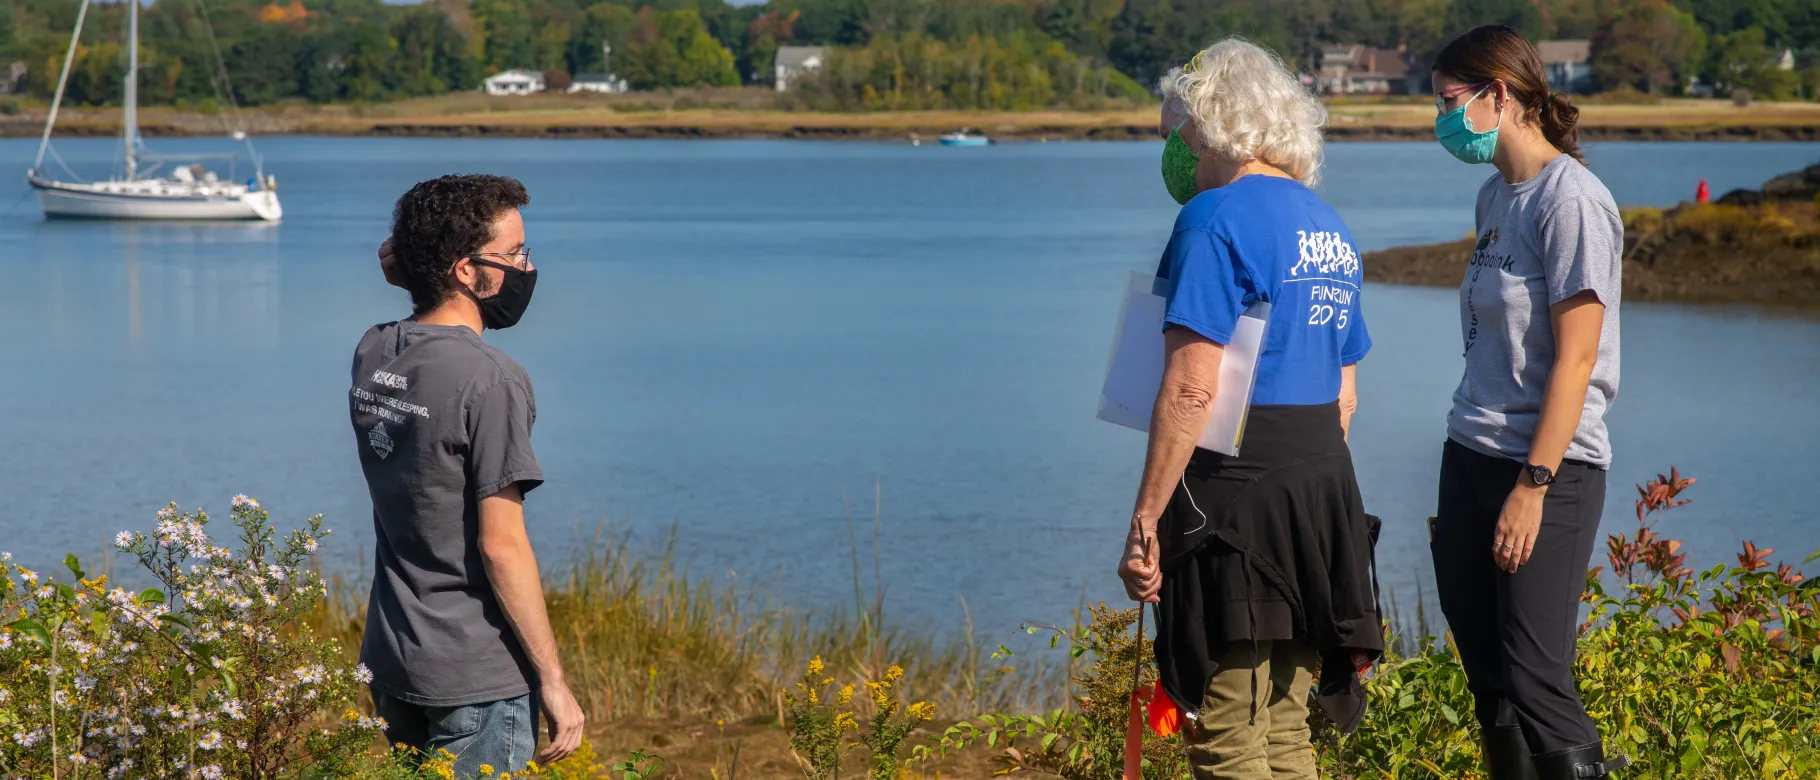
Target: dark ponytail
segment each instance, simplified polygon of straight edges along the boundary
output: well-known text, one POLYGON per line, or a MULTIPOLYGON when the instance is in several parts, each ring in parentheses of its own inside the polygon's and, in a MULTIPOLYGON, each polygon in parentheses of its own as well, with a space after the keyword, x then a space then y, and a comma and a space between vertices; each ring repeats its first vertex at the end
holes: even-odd
POLYGON ((1584 158, 1578 144, 1579 130, 1577 124, 1581 110, 1574 106, 1566 94, 1560 93, 1551 93, 1547 98, 1539 115, 1540 125, 1544 136, 1554 147, 1584 163, 1584 158))
POLYGON ((1584 164, 1584 156, 1578 144, 1578 110, 1565 94, 1551 92, 1539 53, 1531 43, 1515 30, 1503 25, 1489 25, 1474 29, 1456 38, 1444 47, 1436 57, 1433 70, 1469 84, 1502 81, 1522 108, 1523 121, 1539 126, 1548 143, 1584 164))

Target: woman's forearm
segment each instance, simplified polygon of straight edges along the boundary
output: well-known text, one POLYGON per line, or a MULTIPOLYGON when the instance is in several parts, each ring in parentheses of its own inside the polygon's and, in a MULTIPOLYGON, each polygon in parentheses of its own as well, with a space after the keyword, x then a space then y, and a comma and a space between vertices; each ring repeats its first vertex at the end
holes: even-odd
POLYGON ((1339 399, 1340 422, 1343 434, 1343 439, 1349 441, 1350 421, 1357 409, 1356 364, 1341 367, 1341 385, 1339 399))
POLYGON ((1166 333, 1166 365, 1151 421, 1146 461, 1134 511, 1148 534, 1166 507, 1206 425, 1216 391, 1223 346, 1177 326, 1166 333))

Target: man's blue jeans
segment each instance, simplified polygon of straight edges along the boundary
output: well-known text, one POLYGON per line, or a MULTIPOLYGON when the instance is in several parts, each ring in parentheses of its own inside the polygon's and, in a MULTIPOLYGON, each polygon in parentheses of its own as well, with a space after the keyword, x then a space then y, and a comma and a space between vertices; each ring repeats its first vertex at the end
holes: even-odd
POLYGON ((478 778, 482 764, 491 766, 496 773, 519 773, 533 757, 538 741, 537 707, 532 695, 491 702, 454 707, 431 707, 409 704, 373 689, 372 694, 377 714, 387 722, 386 737, 395 746, 409 746, 432 758, 440 749, 456 756, 455 773, 457 778, 478 778))

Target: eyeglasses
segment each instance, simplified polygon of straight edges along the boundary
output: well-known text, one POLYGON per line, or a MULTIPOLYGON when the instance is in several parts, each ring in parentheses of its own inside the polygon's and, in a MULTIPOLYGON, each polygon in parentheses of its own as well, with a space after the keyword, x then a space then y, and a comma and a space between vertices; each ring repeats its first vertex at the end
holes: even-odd
POLYGON ((531 249, 526 245, 516 252, 482 252, 469 255, 467 259, 487 265, 492 265, 496 267, 508 267, 518 270, 524 270, 531 264, 531 249), (505 263, 494 263, 480 259, 486 257, 498 257, 504 259, 505 263))
POLYGON ((1464 85, 1448 90, 1435 92, 1435 107, 1438 115, 1448 112, 1447 103, 1465 92, 1477 89, 1481 91, 1490 86, 1492 82, 1480 82, 1482 83, 1464 85))

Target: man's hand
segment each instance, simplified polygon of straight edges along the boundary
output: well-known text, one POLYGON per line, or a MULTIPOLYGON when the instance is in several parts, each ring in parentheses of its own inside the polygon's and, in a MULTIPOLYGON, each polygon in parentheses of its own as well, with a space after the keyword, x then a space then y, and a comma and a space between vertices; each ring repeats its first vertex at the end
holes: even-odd
POLYGON ((378 255, 383 275, 389 285, 408 289, 401 274, 396 267, 396 260, 393 250, 393 239, 389 237, 379 246, 378 255))
POLYGON ((1160 588, 1162 580, 1155 542, 1155 523, 1144 524, 1135 518, 1125 544, 1125 550, 1117 573, 1123 581, 1128 595, 1133 601, 1154 603, 1160 601, 1160 588))
POLYGON ((1539 530, 1546 490, 1523 481, 1506 498, 1494 535, 1493 559, 1502 570, 1513 573, 1530 558, 1539 530))
POLYGON ((585 715, 563 679, 543 679, 540 684, 541 707, 550 733, 550 741, 538 755, 537 763, 546 765, 562 760, 577 751, 583 735, 585 715))

